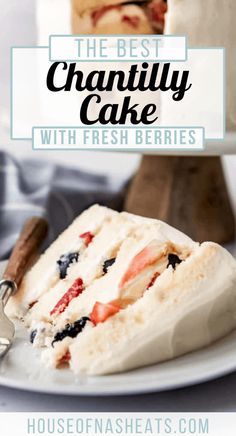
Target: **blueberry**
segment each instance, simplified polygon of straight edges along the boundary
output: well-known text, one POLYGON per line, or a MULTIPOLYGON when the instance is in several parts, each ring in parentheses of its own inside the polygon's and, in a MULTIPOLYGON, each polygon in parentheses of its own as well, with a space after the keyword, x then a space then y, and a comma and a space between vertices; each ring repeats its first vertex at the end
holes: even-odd
POLYGON ((81 333, 85 326, 88 320, 89 322, 91 318, 87 317, 82 317, 82 318, 72 324, 67 324, 63 330, 59 332, 56 333, 52 342, 52 346, 53 346, 55 342, 61 341, 65 338, 67 337, 74 338, 80 333, 81 333))
POLYGON ((174 270, 176 269, 176 265, 181 263, 183 261, 175 254, 169 254, 168 257, 168 262, 167 269, 170 266, 172 266, 174 270))
POLYGON ((66 277, 68 268, 73 262, 77 262, 79 257, 79 253, 77 252, 73 252, 75 253, 69 253, 62 255, 58 261, 57 262, 59 269, 60 275, 60 279, 64 279, 66 277))
POLYGON ((37 334, 37 329, 33 330, 32 330, 30 334, 30 343, 32 343, 33 344, 37 334))
POLYGON ((116 259, 117 258, 113 258, 106 260, 103 265, 103 273, 105 274, 107 273, 109 268, 113 265, 116 259))

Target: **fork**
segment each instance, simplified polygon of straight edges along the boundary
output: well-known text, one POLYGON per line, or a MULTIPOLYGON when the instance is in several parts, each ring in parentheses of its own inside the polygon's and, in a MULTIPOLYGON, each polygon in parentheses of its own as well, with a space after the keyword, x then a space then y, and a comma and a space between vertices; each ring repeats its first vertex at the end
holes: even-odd
POLYGON ((9 260, 4 273, 3 278, 0 282, 0 357, 4 356, 7 353, 13 342, 15 333, 15 327, 12 321, 6 316, 4 309, 10 297, 16 293, 24 275, 36 256, 36 255, 41 244, 47 233, 48 226, 46 220, 40 217, 33 217, 27 220, 16 243, 9 260))

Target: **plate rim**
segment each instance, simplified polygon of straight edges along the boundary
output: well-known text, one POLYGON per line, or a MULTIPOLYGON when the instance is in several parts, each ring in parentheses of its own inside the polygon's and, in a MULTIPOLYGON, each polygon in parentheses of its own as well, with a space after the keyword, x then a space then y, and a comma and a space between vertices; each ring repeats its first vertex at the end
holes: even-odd
MULTIPOLYGON (((0 372, 0 386, 7 388, 20 390, 27 392, 33 392, 41 394, 60 395, 78 397, 84 396, 89 397, 127 396, 130 395, 141 395, 176 390, 209 382, 223 377, 236 371, 236 360, 226 360, 224 368, 219 368, 214 371, 214 367, 206 369, 203 374, 196 372, 186 376, 186 380, 180 379, 175 382, 171 381, 169 383, 165 380, 162 384, 158 378, 156 383, 153 374, 158 371, 158 367, 172 361, 177 361, 189 355, 194 356, 212 346, 216 343, 225 340, 222 338, 213 344, 178 357, 169 361, 147 366, 146 368, 152 368, 155 370, 150 375, 150 379, 142 382, 142 373, 138 382, 136 378, 130 387, 128 383, 124 388, 124 382, 119 385, 112 386, 112 382, 101 389, 101 384, 98 386, 92 383, 79 384, 75 382, 73 386, 70 384, 62 384, 45 386, 45 384, 41 385, 32 380, 27 385, 24 379, 20 380, 3 376, 0 372)), ((95 379, 105 379, 113 375, 106 376, 86 377, 90 380, 95 379)), ((0 274, 7 262, 8 261, 0 261, 0 274)), ((232 335, 236 333, 236 329, 224 337, 232 335)), ((124 374, 130 374, 133 371, 129 371, 124 374)), ((122 374, 115 374, 118 378, 122 374)), ((145 372, 145 367, 141 368, 145 372)), ((61 371, 57 369, 52 371, 61 371)), ((4 356, 0 362, 4 360, 4 356)))
MULTIPOLYGON (((217 371, 199 376, 197 374, 193 377, 185 382, 181 381, 174 383, 159 385, 155 385, 152 380, 147 386, 147 382, 142 386, 134 385, 126 389, 123 387, 117 390, 111 387, 111 388, 106 387, 103 390, 89 389, 89 385, 74 385, 74 389, 71 389, 71 385, 58 385, 58 387, 48 387, 36 385, 33 382, 26 386, 23 381, 12 380, 9 378, 0 376, 0 386, 7 388, 19 390, 27 392, 31 392, 43 394, 57 395, 85 397, 99 397, 118 396, 141 395, 183 389, 192 386, 192 387, 218 379, 228 375, 236 371, 236 361, 228 365, 228 367, 221 371, 217 371)), ((199 350, 189 354, 199 353, 199 350)), ((158 363, 157 365, 156 364, 158 370, 158 363)))

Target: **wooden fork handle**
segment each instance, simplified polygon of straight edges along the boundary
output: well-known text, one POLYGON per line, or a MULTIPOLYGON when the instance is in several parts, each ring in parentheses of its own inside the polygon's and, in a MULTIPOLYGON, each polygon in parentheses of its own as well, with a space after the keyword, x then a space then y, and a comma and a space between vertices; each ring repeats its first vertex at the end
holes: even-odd
POLYGON ((28 219, 24 225, 22 230, 13 250, 2 279, 13 281, 18 287, 28 267, 32 261, 36 254, 47 233, 48 227, 47 221, 40 217, 33 217, 28 219))

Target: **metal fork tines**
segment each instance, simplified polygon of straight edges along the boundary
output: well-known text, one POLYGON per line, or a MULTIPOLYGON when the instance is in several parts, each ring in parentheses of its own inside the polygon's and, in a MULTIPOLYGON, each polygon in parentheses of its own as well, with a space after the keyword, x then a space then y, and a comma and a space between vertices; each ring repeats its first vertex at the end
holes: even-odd
POLYGON ((11 345, 15 334, 15 329, 14 325, 9 318, 5 315, 4 308, 9 298, 16 290, 16 285, 13 281, 3 280, 0 283, 0 357, 4 355, 7 352, 11 345))
POLYGON ((14 247, 3 275, 3 280, 0 281, 0 357, 6 354, 12 344, 14 338, 15 330, 14 324, 11 321, 6 315, 4 310, 9 298, 15 294, 28 268, 35 259, 36 253, 38 253, 39 248, 47 233, 48 226, 46 220, 40 217, 33 217, 27 220, 14 247))
POLYGON ((12 342, 6 339, 7 338, 1 338, 0 336, 0 357, 4 356, 6 354, 10 347, 12 343, 12 342))

